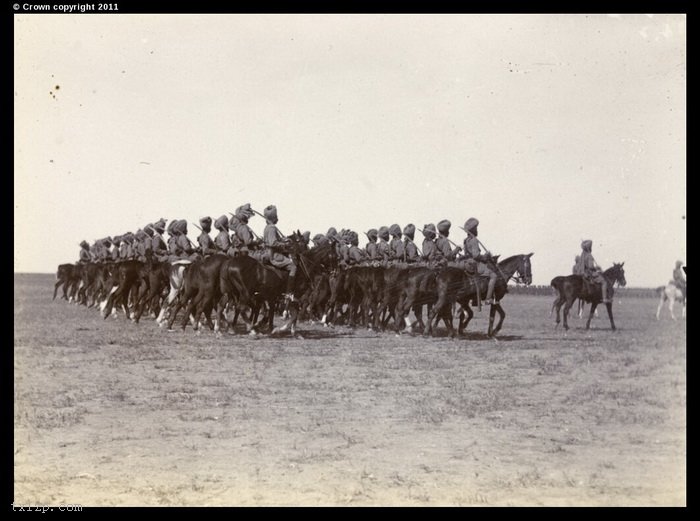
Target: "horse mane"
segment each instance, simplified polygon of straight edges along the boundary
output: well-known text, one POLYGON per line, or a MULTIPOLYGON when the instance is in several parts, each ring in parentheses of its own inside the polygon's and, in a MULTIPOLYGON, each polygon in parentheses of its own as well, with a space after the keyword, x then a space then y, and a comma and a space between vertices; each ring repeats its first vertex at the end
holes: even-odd
POLYGON ((519 254, 517 255, 513 255, 497 263, 499 266, 503 266, 512 262, 516 259, 524 256, 523 254, 519 254))
POLYGON ((337 263, 338 260, 335 248, 336 247, 334 242, 326 242, 314 247, 300 253, 301 257, 317 265, 322 264, 330 257, 333 262, 337 263))
POLYGON ((613 266, 612 266, 604 271, 603 274, 605 276, 609 276, 614 272, 618 271, 622 264, 618 263, 613 263, 613 266))

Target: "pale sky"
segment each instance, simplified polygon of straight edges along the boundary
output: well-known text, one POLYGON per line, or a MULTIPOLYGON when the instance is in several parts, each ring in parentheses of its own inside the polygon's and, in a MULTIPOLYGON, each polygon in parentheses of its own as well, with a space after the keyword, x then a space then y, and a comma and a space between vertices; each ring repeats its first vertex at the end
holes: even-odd
MULTIPOLYGON (((593 255, 604 268, 624 260, 629 287, 654 287, 669 281, 676 260, 686 261, 686 16, 672 15, 15 15, 14 271, 54 273, 58 264, 77 261, 80 241, 131 232, 161 217, 196 222, 205 214, 215 218, 247 202, 260 212, 269 204, 277 205, 281 231, 325 232, 331 226, 362 232, 394 223, 421 226, 447 218, 453 222, 450 238, 460 245, 466 234, 459 228, 469 216, 480 219, 479 238, 495 254, 533 253, 533 284, 548 284, 553 276, 569 273, 582 239, 593 239, 593 255)), ((249 225, 260 235, 265 220, 254 216, 249 225)), ((198 231, 191 224, 189 234, 194 241, 198 231)))

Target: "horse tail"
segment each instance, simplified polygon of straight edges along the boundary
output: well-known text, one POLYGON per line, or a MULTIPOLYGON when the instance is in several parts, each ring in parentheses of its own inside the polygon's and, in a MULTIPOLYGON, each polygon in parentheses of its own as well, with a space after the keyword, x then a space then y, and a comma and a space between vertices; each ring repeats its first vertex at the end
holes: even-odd
POLYGON ((234 290, 238 295, 238 301, 242 303, 248 304, 250 300, 250 294, 243 280, 241 270, 227 264, 225 267, 227 277, 234 290))
POLYGON ((556 293, 556 296, 561 296, 562 294, 562 288, 564 280, 564 276, 556 276, 558 277, 554 277, 551 281, 550 284, 554 289, 556 293))

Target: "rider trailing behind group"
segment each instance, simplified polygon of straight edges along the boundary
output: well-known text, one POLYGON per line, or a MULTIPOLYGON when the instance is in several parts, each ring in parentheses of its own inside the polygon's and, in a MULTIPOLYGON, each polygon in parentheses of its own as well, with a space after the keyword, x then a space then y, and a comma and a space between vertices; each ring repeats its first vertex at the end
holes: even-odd
POLYGON ((673 280, 670 282, 673 284, 682 292, 684 300, 686 297, 686 281, 682 266, 682 261, 678 260, 675 265, 673 272, 673 280))
POLYGON ((584 240, 581 244, 582 252, 580 256, 578 272, 582 274, 584 278, 590 282, 601 284, 601 294, 602 298, 601 302, 606 303, 610 303, 610 299, 608 293, 608 283, 603 275, 602 270, 595 260, 592 254, 592 240, 584 240))
POLYGON ((495 286, 497 279, 497 273, 488 264, 494 264, 490 254, 487 250, 482 255, 478 238, 477 240, 479 220, 472 217, 467 220, 463 228, 467 235, 464 241, 464 254, 467 259, 474 259, 477 263, 477 272, 479 276, 488 276, 489 278, 486 299, 483 304, 490 305, 493 303, 493 297, 495 286))
POLYGON ((263 241, 267 248, 271 264, 278 268, 286 270, 289 272, 285 297, 289 300, 294 301, 293 290, 297 266, 291 257, 283 254, 280 250, 284 247, 285 242, 285 238, 276 226, 278 219, 276 206, 270 205, 264 209, 263 214, 266 220, 266 225, 263 235, 263 241))

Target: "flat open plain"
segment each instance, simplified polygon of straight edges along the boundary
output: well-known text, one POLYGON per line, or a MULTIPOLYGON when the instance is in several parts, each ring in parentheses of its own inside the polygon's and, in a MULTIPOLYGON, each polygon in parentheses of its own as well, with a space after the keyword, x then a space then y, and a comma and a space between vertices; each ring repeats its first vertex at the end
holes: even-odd
POLYGON ((655 320, 657 300, 650 298, 615 299, 614 310, 618 332, 611 332, 603 309, 589 331, 582 330, 585 321, 572 318, 569 334, 554 329, 550 297, 507 295, 502 302, 507 315, 499 341, 486 339, 487 308, 472 321, 467 338, 451 340, 440 327, 437 339, 300 324, 302 338, 281 337, 252 339, 242 334, 217 339, 212 332, 166 332, 148 318, 137 325, 123 318, 102 320, 97 310, 51 300, 54 278, 50 275, 15 275, 14 327, 14 503, 105 505, 588 505, 686 505, 686 321, 655 320))

